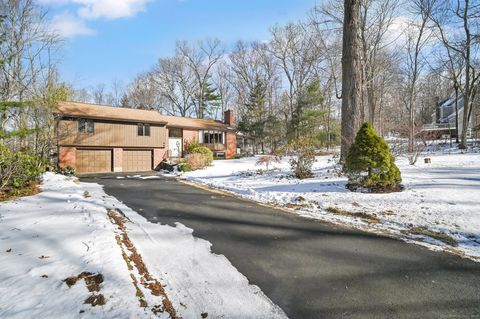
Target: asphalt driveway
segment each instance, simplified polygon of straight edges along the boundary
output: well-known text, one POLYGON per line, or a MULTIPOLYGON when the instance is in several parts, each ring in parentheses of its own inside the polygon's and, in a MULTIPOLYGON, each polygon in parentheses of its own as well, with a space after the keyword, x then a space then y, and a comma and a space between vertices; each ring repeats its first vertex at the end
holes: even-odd
POLYGON ((82 181, 99 183, 105 186, 105 191, 122 201, 152 222, 158 222, 173 225, 176 221, 194 229, 194 236, 205 239, 212 243, 212 251, 226 256, 235 267, 249 279, 250 283, 258 285, 267 296, 284 310, 290 318, 480 318, 480 264, 444 253, 430 251, 419 246, 372 234, 313 221, 278 210, 264 207, 250 202, 193 187, 168 178, 154 179, 117 179, 115 175, 101 175, 96 177, 82 178, 82 181))

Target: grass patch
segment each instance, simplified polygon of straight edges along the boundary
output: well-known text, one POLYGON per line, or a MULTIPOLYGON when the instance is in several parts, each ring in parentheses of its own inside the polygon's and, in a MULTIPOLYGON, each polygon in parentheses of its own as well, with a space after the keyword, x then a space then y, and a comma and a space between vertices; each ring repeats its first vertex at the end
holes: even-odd
POLYGON ((106 304, 106 302, 105 297, 101 294, 99 294, 97 295, 94 294, 90 296, 84 301, 84 304, 89 304, 93 307, 97 306, 98 305, 102 306, 106 304))
POLYGON ((379 214, 388 216, 392 216, 396 214, 394 211, 390 210, 386 210, 379 213, 379 214))
POLYGON ((328 212, 336 215, 352 217, 359 218, 366 222, 371 223, 376 223, 374 224, 380 223, 380 219, 378 217, 362 212, 352 212, 340 209, 341 208, 333 207, 329 207, 325 210, 328 212))
POLYGON ((108 210, 107 214, 113 224, 117 225, 120 232, 115 238, 122 252, 122 256, 126 263, 129 270, 132 271, 135 266, 139 276, 138 281, 134 273, 130 272, 130 276, 136 292, 136 297, 139 299, 140 307, 144 308, 148 307, 145 296, 140 288, 140 284, 150 291, 153 296, 162 296, 162 305, 155 305, 150 309, 155 315, 165 311, 169 314, 171 319, 180 319, 176 312, 165 291, 159 280, 153 277, 149 272, 142 258, 129 238, 125 224, 128 219, 117 212, 112 210, 108 210))
POLYGON ((457 247, 459 242, 452 237, 444 233, 436 231, 430 230, 424 227, 413 227, 408 231, 410 234, 427 236, 442 242, 446 244, 455 247, 457 247))

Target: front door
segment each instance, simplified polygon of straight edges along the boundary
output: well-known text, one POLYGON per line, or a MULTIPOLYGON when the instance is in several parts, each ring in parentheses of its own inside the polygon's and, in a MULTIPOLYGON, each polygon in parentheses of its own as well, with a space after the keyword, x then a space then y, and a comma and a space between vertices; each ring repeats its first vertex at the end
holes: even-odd
POLYGON ((169 157, 176 158, 177 158, 181 157, 182 153, 182 138, 169 138, 169 157))

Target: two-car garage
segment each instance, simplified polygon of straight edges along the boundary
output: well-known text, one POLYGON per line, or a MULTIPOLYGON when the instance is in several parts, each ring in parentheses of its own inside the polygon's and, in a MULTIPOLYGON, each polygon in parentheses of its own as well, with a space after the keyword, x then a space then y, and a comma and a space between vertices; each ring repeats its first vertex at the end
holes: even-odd
MULTIPOLYGON (((78 173, 100 173, 111 172, 113 169, 113 160, 114 158, 112 149, 76 149, 76 168, 78 173)), ((152 150, 124 149, 123 148, 121 156, 121 162, 122 172, 148 171, 153 169, 153 164, 152 166, 153 158, 152 150)))

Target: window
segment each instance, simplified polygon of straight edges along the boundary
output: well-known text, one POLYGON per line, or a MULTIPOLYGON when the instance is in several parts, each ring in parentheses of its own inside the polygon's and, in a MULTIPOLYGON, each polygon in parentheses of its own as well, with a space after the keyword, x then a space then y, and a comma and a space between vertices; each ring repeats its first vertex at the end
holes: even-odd
POLYGON ((94 124, 93 120, 87 120, 87 133, 94 133, 94 124))
POLYGON ((169 128, 168 130, 169 134, 169 137, 172 138, 181 138, 182 136, 182 129, 178 128, 169 128))
POLYGON ((79 133, 94 133, 94 123, 92 119, 79 119, 78 122, 78 129, 79 133))
POLYGON ((203 143, 209 144, 213 144, 217 143, 222 144, 224 143, 224 132, 218 131, 203 131, 203 143))
POLYGON ((137 135, 140 136, 150 136, 150 125, 148 124, 139 123, 137 129, 137 135))

